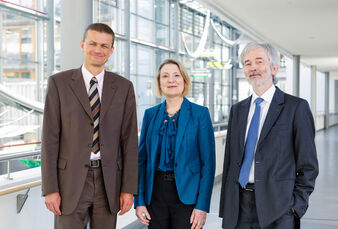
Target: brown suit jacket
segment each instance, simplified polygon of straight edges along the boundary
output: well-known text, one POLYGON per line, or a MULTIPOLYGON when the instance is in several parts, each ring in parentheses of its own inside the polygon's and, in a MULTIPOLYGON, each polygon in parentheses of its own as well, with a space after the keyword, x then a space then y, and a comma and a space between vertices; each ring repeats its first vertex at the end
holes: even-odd
MULTIPOLYGON (((77 205, 84 185, 88 169, 86 165, 90 162, 90 157, 93 133, 93 120, 81 68, 66 71, 54 75, 49 78, 48 88, 46 97, 43 124, 41 160, 42 164, 42 195, 59 192, 61 196, 61 212, 66 215, 72 213, 77 205)), ((111 213, 119 212, 119 197, 121 192, 137 194, 138 169, 138 149, 136 105, 133 86, 131 82, 121 76, 105 71, 101 101, 99 132, 100 136, 100 149, 104 182, 111 213)))

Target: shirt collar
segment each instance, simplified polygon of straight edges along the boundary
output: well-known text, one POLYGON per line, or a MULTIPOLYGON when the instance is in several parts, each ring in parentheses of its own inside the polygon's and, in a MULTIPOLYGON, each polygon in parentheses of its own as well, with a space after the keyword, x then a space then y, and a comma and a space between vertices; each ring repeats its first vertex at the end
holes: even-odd
POLYGON ((272 100, 275 92, 276 90, 276 88, 274 84, 272 84, 272 86, 261 96, 259 96, 254 92, 253 91, 251 103, 253 104, 256 98, 260 97, 261 98, 266 102, 269 103, 271 103, 272 100))
MULTIPOLYGON (((90 80, 92 79, 93 75, 94 74, 92 74, 86 69, 84 65, 82 65, 81 69, 84 80, 86 84, 86 85, 90 85, 90 80)), ((99 74, 95 76, 97 79, 98 80, 98 84, 101 84, 102 80, 103 82, 104 73, 104 71, 105 73, 104 68, 99 74)))

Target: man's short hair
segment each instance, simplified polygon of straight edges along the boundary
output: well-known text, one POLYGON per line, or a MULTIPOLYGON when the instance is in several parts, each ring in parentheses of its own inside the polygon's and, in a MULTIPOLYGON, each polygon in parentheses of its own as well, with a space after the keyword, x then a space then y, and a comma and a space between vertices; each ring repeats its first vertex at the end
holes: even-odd
POLYGON ((115 34, 113 30, 107 24, 101 23, 93 23, 89 25, 88 26, 85 31, 83 36, 83 40, 84 42, 87 35, 87 32, 90 30, 94 31, 108 34, 112 35, 112 47, 114 46, 115 34))
POLYGON ((189 93, 191 86, 191 82, 188 74, 184 66, 178 61, 174 59, 167 59, 159 66, 156 77, 157 85, 157 89, 158 95, 162 96, 162 93, 160 85, 160 74, 162 67, 168 64, 173 64, 177 66, 183 78, 184 82, 184 89, 182 93, 183 98, 184 97, 189 93))
MULTIPOLYGON (((247 44, 242 51, 240 55, 240 61, 244 67, 244 59, 248 52, 252 50, 257 48, 261 48, 265 49, 269 58, 270 64, 270 69, 271 69, 276 66, 279 67, 280 63, 280 55, 278 51, 269 43, 265 42, 256 42, 254 41, 247 44)), ((277 82, 277 80, 275 76, 273 74, 273 83, 276 84, 277 82)))

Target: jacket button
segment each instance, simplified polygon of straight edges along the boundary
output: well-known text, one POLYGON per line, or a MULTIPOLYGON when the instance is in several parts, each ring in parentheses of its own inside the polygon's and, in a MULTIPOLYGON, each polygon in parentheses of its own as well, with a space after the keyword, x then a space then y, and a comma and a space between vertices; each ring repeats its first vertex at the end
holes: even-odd
POLYGON ((177 167, 177 163, 175 163, 175 167, 177 167))
POLYGON ((88 147, 92 147, 92 144, 90 143, 89 142, 88 147))
POLYGON ((92 126, 95 124, 92 122, 89 124, 92 126))

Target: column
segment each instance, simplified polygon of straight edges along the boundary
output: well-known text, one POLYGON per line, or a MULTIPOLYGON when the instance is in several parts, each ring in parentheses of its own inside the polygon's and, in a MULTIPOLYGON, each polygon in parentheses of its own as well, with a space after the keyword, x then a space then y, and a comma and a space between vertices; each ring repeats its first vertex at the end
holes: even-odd
POLYGON ((338 124, 338 121, 336 117, 337 117, 338 113, 338 80, 334 80, 334 94, 333 92, 334 96, 334 118, 335 116, 334 124, 338 124))
POLYGON ((325 72, 325 104, 324 108, 325 110, 325 114, 324 129, 328 129, 329 127, 329 98, 330 100, 329 91, 329 72, 325 72))
POLYGON ((47 34, 46 38, 47 40, 47 76, 49 76, 53 74, 55 65, 55 61, 54 54, 55 54, 54 43, 54 0, 48 0, 47 9, 47 11, 49 19, 46 26, 47 34))
MULTIPOLYGON (((174 1, 170 3, 170 11, 173 11, 173 16, 172 21, 172 25, 170 25, 170 32, 174 32, 172 33, 175 34, 174 39, 174 46, 175 54, 174 58, 178 60, 179 58, 179 40, 180 36, 179 25, 179 5, 178 1, 174 1)), ((169 37, 172 38, 171 33, 169 37)))
POLYGON ((130 16, 131 18, 130 9, 130 0, 125 0, 125 12, 124 16, 125 24, 125 34, 126 38, 125 47, 125 55, 124 62, 125 60, 124 67, 125 65, 124 77, 127 77, 125 78, 130 79, 130 61, 131 63, 130 56, 131 45, 130 30, 130 16))
POLYGON ((292 91, 294 96, 299 96, 299 87, 300 71, 300 55, 294 55, 293 58, 293 89, 292 91))
POLYGON ((79 68, 82 63, 83 65, 83 55, 80 46, 80 42, 83 38, 83 34, 87 26, 92 23, 93 19, 93 0, 62 0, 62 9, 61 32, 61 69, 65 70, 73 68, 79 68))
POLYGON ((317 86, 316 77, 317 79, 316 74, 317 69, 315 65, 314 67, 312 64, 311 69, 311 108, 315 122, 316 125, 316 102, 317 98, 316 93, 316 84, 317 86))
POLYGON ((4 60, 3 56, 4 57, 3 43, 4 31, 5 33, 3 26, 3 22, 4 22, 2 9, 0 7, 0 54, 1 52, 0 56, 2 56, 2 58, 0 58, 0 83, 2 83, 3 79, 3 72, 4 60))

